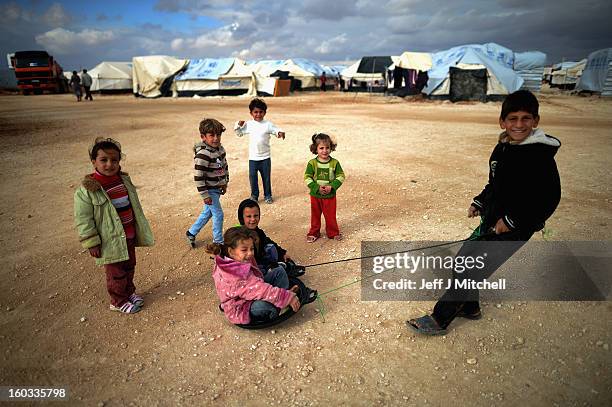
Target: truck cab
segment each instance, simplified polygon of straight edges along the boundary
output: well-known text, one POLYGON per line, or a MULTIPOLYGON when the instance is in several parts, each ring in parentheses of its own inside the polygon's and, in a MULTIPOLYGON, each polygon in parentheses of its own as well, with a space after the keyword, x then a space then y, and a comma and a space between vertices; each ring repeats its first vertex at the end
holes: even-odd
POLYGON ((54 60, 53 56, 49 55, 46 51, 17 51, 11 58, 11 63, 14 68, 17 81, 18 88, 26 95, 30 93, 42 93, 46 90, 55 93, 63 93, 67 90, 67 86, 61 66, 54 60))

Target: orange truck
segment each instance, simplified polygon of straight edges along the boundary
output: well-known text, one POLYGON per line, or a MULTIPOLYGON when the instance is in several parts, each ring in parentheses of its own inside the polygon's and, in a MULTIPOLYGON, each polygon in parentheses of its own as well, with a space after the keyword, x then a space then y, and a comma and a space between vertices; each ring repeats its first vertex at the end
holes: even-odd
POLYGON ((18 51, 10 56, 11 64, 14 69, 18 87, 25 96, 31 93, 41 94, 45 91, 56 93, 65 93, 68 89, 67 79, 64 77, 62 68, 53 57, 45 51, 18 51))

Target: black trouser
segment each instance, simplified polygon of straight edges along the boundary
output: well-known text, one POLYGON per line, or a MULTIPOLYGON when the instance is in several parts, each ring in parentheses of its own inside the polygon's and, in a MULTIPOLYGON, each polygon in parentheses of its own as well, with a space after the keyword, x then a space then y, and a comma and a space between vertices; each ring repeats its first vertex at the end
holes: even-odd
POLYGON ((85 100, 89 99, 89 100, 93 101, 92 95, 90 91, 90 86, 84 86, 85 91, 86 95, 85 96, 85 100))
MULTIPOLYGON (((473 241, 468 241, 463 244, 456 256, 469 256, 474 257, 482 255, 484 249, 488 253, 484 262, 484 269, 460 273, 453 270, 453 282, 468 279, 475 281, 481 281, 489 277, 530 239, 534 232, 514 231, 497 235, 493 234, 484 235, 473 241), (493 244, 489 247, 482 241, 499 242, 509 242, 501 244, 493 244)), ((441 327, 445 328, 450 324, 460 311, 470 314, 477 312, 480 308, 479 299, 479 293, 477 289, 456 288, 453 284, 443 295, 435 305, 432 315, 441 327)))

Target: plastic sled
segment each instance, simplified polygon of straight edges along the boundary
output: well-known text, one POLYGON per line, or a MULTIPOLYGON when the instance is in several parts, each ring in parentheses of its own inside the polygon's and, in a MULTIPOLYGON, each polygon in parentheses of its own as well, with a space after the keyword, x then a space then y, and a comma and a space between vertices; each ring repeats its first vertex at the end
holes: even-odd
MULTIPOLYGON (((234 324, 240 328, 254 330, 267 328, 282 323, 296 314, 290 307, 285 307, 281 312, 277 318, 265 321, 253 321, 248 324, 234 324)), ((317 291, 307 287, 301 280, 296 277, 289 276, 289 286, 291 287, 297 285, 299 289, 298 296, 301 305, 300 309, 305 305, 315 301, 318 294, 317 291)), ((220 304, 219 309, 223 312, 220 304)))

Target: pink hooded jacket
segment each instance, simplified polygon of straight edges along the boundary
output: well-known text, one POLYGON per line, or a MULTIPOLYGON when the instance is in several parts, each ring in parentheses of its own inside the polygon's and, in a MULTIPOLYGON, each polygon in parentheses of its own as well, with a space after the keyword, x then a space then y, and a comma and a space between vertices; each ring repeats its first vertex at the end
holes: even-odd
POLYGON ((253 258, 250 263, 242 263, 226 257, 216 256, 213 274, 216 290, 226 317, 234 324, 248 324, 250 320, 250 307, 252 302, 256 300, 266 301, 281 309, 287 306, 295 294, 288 290, 270 285, 263 280, 263 276, 253 258))

